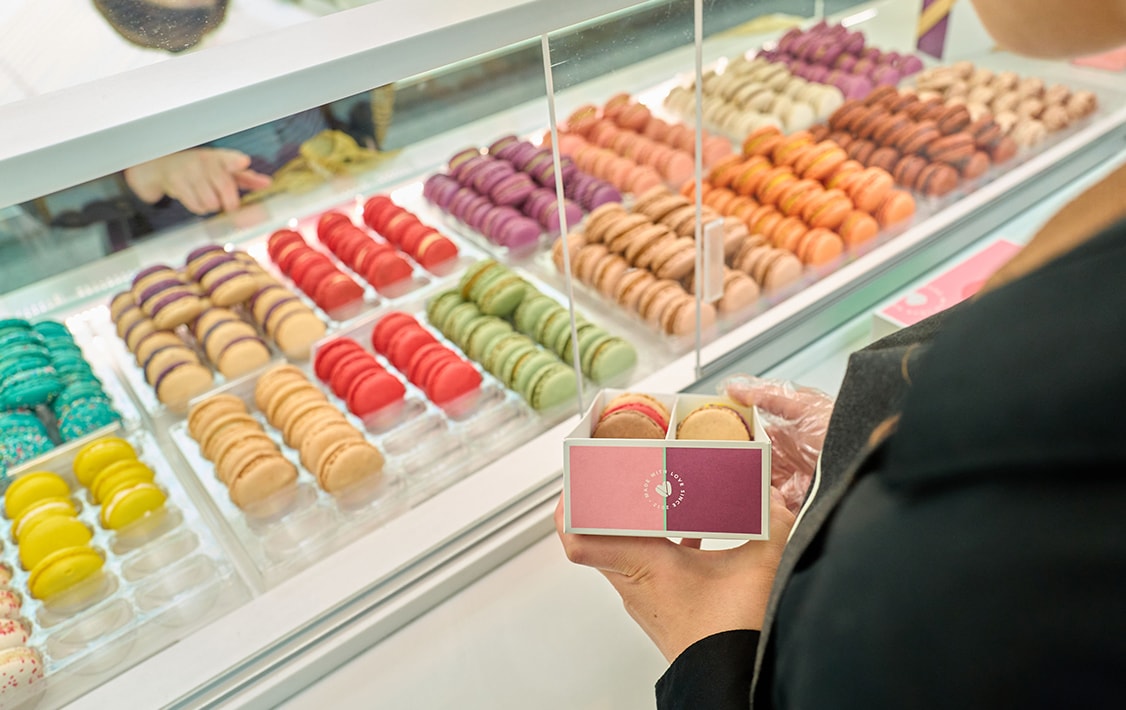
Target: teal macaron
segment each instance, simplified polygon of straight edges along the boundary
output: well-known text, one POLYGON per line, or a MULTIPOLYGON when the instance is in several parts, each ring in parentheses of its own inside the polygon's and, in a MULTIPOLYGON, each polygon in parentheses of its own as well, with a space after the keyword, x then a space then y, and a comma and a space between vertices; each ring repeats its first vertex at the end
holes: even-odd
POLYGON ((0 414, 0 468, 6 475, 6 470, 50 451, 54 448, 54 443, 42 421, 34 414, 25 410, 17 410, 0 414))
POLYGON ((69 330, 64 324, 54 321, 40 321, 31 326, 32 329, 46 339, 53 338, 65 338, 73 340, 73 336, 69 330))
POLYGON ((42 366, 22 370, 3 379, 3 388, 0 392, 0 407, 8 408, 21 407, 32 407, 47 403, 62 390, 63 384, 52 366, 42 366))
POLYGON ((15 332, 23 332, 31 330, 31 325, 28 321, 21 319, 0 319, 0 339, 9 334, 15 332))
POLYGON ((113 408, 108 399, 94 397, 77 401, 68 407, 58 420, 58 429, 60 437, 65 441, 72 441, 103 427, 121 421, 121 416, 113 408))

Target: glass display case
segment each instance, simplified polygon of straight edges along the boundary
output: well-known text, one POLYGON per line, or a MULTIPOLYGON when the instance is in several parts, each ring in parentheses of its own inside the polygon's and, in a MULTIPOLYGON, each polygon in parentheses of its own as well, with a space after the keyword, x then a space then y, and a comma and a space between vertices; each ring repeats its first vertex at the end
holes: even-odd
MULTIPOLYGON (((670 392, 707 388, 730 368, 766 373, 1101 162, 1124 135, 1125 97, 1112 79, 1089 70, 989 53, 958 69, 963 84, 978 75, 996 96, 1020 86, 1046 110, 1048 90, 1063 92, 1064 117, 1045 115, 1034 147, 1001 142, 1017 126, 978 122, 978 101, 944 95, 931 60, 903 43, 898 3, 598 2, 384 0, 377 3, 288 3, 279 22, 217 37, 180 56, 123 57, 119 70, 2 95, 0 125, 12 139, 0 146, 0 310, 15 341, 31 337, 60 383, 37 400, 6 383, 5 416, 38 419, 44 451, 26 456, 5 440, 6 487, 50 471, 67 483, 73 516, 88 535, 72 547, 93 550, 99 570, 61 595, 40 587, 44 574, 19 546, 20 510, 6 512, 4 559, 42 674, 11 703, 99 707, 123 694, 140 707, 276 702, 391 633, 544 535, 560 488, 561 440, 600 386, 670 392), (239 149, 248 128, 280 144, 272 188, 251 189, 236 212, 204 218, 166 212, 170 199, 141 200, 135 166, 202 145, 239 149), (121 524, 108 513, 122 488, 92 462, 107 439, 124 441, 152 475, 138 484, 161 493, 147 514, 121 524), (923 103, 908 129, 930 120, 936 140, 979 126, 995 132, 968 138, 968 158, 876 139, 873 125, 923 103), (105 414, 79 421, 67 391, 94 382, 105 414), (925 157, 913 177, 897 165, 915 154, 925 157), (844 210, 833 217, 813 205, 815 197, 844 210), (865 103, 869 91, 882 85, 887 103, 865 103), (74 348, 60 341, 52 323, 63 323, 74 348)), ((23 418, 8 427, 24 437, 23 418)))

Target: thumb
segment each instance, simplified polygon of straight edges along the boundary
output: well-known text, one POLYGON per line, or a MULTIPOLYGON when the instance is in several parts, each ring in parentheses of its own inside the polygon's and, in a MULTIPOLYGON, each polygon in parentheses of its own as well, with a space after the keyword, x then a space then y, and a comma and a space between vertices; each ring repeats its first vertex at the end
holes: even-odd
POLYGON ((803 414, 804 406, 795 399, 793 388, 781 381, 749 376, 740 376, 727 382, 725 388, 729 397, 746 406, 755 406, 765 412, 787 420, 799 419, 803 414))

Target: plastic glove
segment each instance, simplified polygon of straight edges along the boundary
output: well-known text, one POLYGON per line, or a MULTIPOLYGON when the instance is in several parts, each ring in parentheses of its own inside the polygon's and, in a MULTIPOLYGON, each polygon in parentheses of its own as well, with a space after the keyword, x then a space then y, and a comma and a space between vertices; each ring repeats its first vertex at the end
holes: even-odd
POLYGON ((746 406, 756 405, 764 428, 772 443, 772 485, 781 491, 787 508, 795 514, 800 508, 811 485, 817 461, 822 449, 834 403, 832 398, 820 390, 795 385, 789 382, 739 375, 726 380, 721 387, 722 392, 736 402, 746 406))
POLYGON ((695 642, 719 632, 743 629, 761 629, 772 584, 794 517, 784 506, 778 491, 771 489, 770 540, 749 541, 737 547, 720 550, 700 550, 700 539, 685 539, 679 544, 665 538, 623 537, 565 533, 562 496, 555 512, 556 529, 566 554, 572 562, 597 569, 618 592, 628 613, 646 633, 669 662, 695 642))
POLYGON ((221 211, 234 212, 240 205, 239 190, 259 190, 271 185, 271 177, 249 169, 251 158, 238 151, 214 148, 194 148, 158 158, 125 170, 124 177, 129 188, 144 202, 154 203, 167 196, 182 203, 186 209, 200 216, 221 211))

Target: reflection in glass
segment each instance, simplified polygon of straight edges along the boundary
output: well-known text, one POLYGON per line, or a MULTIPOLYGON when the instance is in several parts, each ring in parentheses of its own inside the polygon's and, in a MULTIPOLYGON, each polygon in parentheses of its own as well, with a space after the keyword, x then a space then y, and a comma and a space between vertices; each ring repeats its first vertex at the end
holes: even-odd
POLYGON ((205 35, 217 29, 226 17, 228 0, 93 0, 95 7, 118 34, 128 41, 142 47, 165 50, 174 53, 189 49, 197 45, 205 35))

